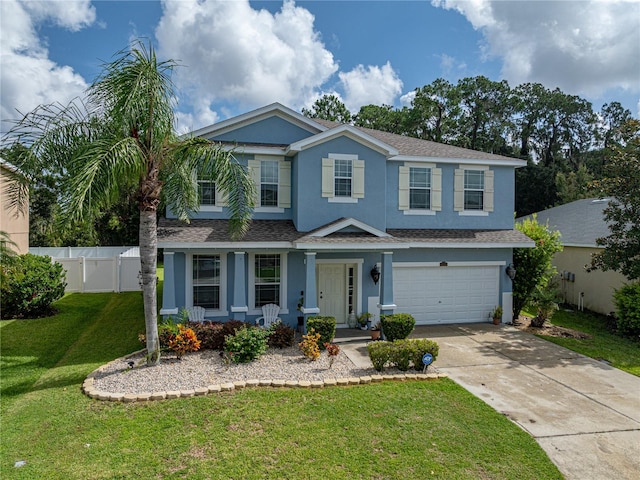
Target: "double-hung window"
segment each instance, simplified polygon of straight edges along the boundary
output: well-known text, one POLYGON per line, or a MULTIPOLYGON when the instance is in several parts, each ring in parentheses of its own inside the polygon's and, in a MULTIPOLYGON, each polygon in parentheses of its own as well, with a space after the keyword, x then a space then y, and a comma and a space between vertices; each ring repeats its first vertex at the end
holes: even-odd
POLYGON ((365 186, 365 161, 354 154, 331 154, 326 158, 322 158, 322 197, 327 198, 329 202, 350 203, 357 203, 359 198, 364 198, 365 186))
POLYGON ((255 186, 257 195, 255 199, 255 212, 283 213, 285 208, 291 208, 291 162, 286 160, 282 157, 278 157, 262 155, 256 155, 254 159, 248 160, 248 169, 255 186))
POLYGON ((464 210, 477 210, 482 211, 484 208, 484 171, 480 170, 464 170, 464 210))
POLYGON ((431 168, 415 167, 410 167, 409 172, 409 209, 422 209, 427 210, 431 208, 431 168))
POLYGON ((334 164, 334 195, 337 197, 352 197, 352 160, 335 159, 334 164))
POLYGON ((206 309, 215 310, 220 310, 220 299, 221 260, 219 255, 193 255, 192 263, 193 303, 194 306, 200 306, 206 309))
POLYGON ((200 201, 200 205, 207 206, 216 206, 216 196, 215 183, 211 179, 207 178, 198 178, 197 185, 198 183, 198 193, 200 201))
POLYGON ((259 308, 270 303, 280 305, 281 269, 281 254, 256 254, 254 264, 255 279, 254 283, 255 293, 255 308, 259 308))
POLYGON ((487 215, 494 210, 494 171, 487 166, 465 165, 460 165, 460 168, 455 170, 454 187, 454 210, 459 212, 460 215, 487 215))
POLYGON ((399 166, 398 177, 398 208, 406 215, 434 215, 442 209, 442 169, 431 163, 407 163, 399 166))
POLYGON ((260 206, 265 207, 278 207, 278 185, 279 177, 278 160, 262 160, 260 167, 260 206))

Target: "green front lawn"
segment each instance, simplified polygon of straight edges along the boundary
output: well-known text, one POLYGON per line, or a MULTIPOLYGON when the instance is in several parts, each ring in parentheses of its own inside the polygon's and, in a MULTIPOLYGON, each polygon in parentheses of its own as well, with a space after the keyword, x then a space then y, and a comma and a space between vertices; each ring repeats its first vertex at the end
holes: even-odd
POLYGON ((506 418, 451 381, 399 382, 315 390, 262 388, 202 397, 135 404, 109 403, 88 399, 79 390, 84 377, 99 365, 139 348, 137 333, 143 330, 141 297, 139 293, 118 294, 72 294, 58 301, 59 314, 49 319, 0 321, 1 348, 2 438, 0 449, 0 470, 4 479, 185 478, 387 479, 480 479, 558 479, 562 476, 533 439, 506 418), (13 467, 20 459, 27 462, 24 467, 13 467))
POLYGON ((592 313, 560 310, 553 315, 551 320, 552 324, 586 333, 593 337, 589 339, 582 339, 541 336, 547 340, 592 358, 607 360, 615 367, 640 377, 640 343, 627 338, 623 338, 608 331, 605 317, 592 313))

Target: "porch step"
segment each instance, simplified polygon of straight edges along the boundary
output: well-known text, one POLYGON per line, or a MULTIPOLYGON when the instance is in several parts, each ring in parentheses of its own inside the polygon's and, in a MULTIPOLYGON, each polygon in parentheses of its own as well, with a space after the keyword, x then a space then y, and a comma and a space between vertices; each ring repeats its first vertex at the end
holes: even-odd
POLYGON ((360 336, 338 337, 334 337, 333 343, 339 344, 352 343, 358 343, 369 342, 371 341, 371 337, 372 336, 369 335, 365 336, 360 336))

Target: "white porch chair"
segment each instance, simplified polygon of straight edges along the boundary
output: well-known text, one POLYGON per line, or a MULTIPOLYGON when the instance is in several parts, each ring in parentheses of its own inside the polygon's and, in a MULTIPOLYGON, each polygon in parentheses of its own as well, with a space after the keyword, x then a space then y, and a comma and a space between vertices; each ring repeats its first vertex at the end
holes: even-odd
POLYGON ((194 322, 200 323, 204 322, 205 318, 205 308, 198 306, 187 307, 189 321, 194 322))
POLYGON ((274 323, 282 320, 278 316, 280 309, 279 305, 273 304, 267 304, 262 307, 263 316, 256 319, 256 324, 260 327, 260 321, 263 320, 264 328, 268 328, 274 323))

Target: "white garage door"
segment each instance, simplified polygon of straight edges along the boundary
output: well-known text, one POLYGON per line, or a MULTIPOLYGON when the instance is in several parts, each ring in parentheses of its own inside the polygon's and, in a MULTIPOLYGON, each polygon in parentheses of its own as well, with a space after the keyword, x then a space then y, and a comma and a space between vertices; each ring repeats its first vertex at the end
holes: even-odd
POLYGON ((393 265, 394 283, 394 302, 397 306, 396 313, 410 313, 416 320, 416 324, 466 323, 487 321, 491 311, 499 302, 499 267, 495 266, 458 266, 436 267, 393 265))

